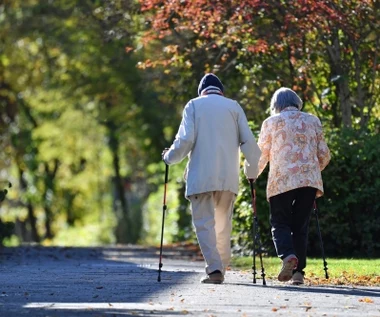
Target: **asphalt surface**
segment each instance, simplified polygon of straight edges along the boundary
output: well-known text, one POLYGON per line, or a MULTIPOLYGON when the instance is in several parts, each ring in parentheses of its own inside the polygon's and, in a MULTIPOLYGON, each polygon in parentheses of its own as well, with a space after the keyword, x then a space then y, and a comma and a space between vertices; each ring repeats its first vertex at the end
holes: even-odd
POLYGON ((204 264, 191 252, 180 252, 174 249, 164 250, 163 265, 160 282, 158 282, 158 250, 134 246, 115 246, 98 248, 52 248, 34 247, 4 248, 0 250, 0 317, 27 316, 176 316, 184 315, 193 316, 292 316, 380 316, 380 287, 320 286, 292 286, 273 280, 267 280, 267 285, 263 287, 261 279, 253 285, 251 273, 232 270, 227 272, 225 283, 221 285, 206 285, 199 282, 204 273, 204 264))

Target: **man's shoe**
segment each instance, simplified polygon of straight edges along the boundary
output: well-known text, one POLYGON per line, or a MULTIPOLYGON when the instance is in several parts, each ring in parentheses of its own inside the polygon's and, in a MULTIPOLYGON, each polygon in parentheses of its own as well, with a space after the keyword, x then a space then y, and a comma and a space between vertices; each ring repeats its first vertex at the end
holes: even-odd
POLYGON ((300 272, 295 272, 292 277, 291 283, 294 285, 300 285, 304 284, 304 277, 302 273, 300 272))
POLYGON ((201 283, 210 284, 222 284, 224 280, 224 277, 220 270, 215 270, 206 276, 201 279, 201 283))
POLYGON ((291 278, 292 280, 293 270, 297 268, 298 262, 298 261, 297 257, 293 254, 292 254, 283 259, 283 263, 282 268, 278 276, 278 280, 282 282, 285 282, 290 280, 291 278))

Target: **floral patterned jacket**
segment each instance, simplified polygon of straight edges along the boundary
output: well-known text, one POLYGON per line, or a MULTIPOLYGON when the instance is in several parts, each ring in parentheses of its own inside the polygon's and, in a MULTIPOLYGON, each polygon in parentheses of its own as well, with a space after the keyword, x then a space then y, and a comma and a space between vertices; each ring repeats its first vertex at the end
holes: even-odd
POLYGON ((267 118, 262 125, 259 137, 258 144, 262 152, 259 163, 259 176, 265 168, 268 162, 270 166, 267 188, 267 200, 271 197, 288 191, 294 189, 307 186, 317 188, 316 198, 323 195, 323 185, 321 171, 326 167, 330 160, 330 152, 323 135, 321 122, 316 116, 302 112, 295 107, 287 107, 280 113, 267 118))

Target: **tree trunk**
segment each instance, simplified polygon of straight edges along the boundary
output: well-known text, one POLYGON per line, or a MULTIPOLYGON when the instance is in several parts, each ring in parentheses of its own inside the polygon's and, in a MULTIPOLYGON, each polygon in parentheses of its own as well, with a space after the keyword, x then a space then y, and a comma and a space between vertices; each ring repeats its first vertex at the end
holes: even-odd
POLYGON ((124 183, 123 179, 120 172, 120 159, 119 152, 120 144, 119 139, 117 133, 115 124, 111 122, 107 122, 107 126, 109 134, 109 147, 110 147, 113 159, 113 167, 114 171, 115 179, 114 183, 117 195, 117 199, 120 203, 121 214, 119 216, 118 227, 116 231, 116 236, 117 242, 122 243, 126 243, 130 242, 130 233, 129 208, 127 200, 125 196, 124 183))
POLYGON ((344 127, 352 127, 352 108, 350 98, 350 93, 348 79, 348 71, 341 54, 339 37, 336 31, 332 36, 331 43, 327 43, 327 50, 331 63, 330 62, 331 72, 334 79, 332 79, 336 87, 337 91, 337 95, 339 102, 341 112, 342 116, 342 123, 344 127))
POLYGON ((52 202, 54 193, 54 181, 59 165, 59 161, 56 159, 54 162, 54 166, 52 172, 47 163, 44 164, 45 170, 45 177, 44 184, 45 182, 44 196, 43 194, 44 199, 45 221, 45 238, 49 239, 53 238, 53 234, 51 228, 51 223, 53 219, 53 214, 51 206, 52 206, 52 202))
MULTIPOLYGON (((40 242, 40 238, 37 229, 37 220, 34 214, 34 208, 29 198, 27 198, 27 202, 28 220, 30 226, 32 241, 39 243, 40 242)), ((27 184, 24 177, 24 171, 18 165, 19 177, 19 181, 21 189, 21 191, 26 192, 27 186, 27 184)))

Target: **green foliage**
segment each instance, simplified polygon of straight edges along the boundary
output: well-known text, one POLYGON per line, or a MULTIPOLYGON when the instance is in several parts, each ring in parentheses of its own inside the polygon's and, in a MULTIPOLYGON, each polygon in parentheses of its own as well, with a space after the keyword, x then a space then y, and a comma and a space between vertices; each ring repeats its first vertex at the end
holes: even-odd
MULTIPOLYGON (((348 130, 330 132, 328 142, 332 155, 331 162, 322 173, 324 184, 325 193, 324 197, 318 200, 320 222, 326 253, 335 256, 355 256, 380 257, 380 244, 378 240, 378 233, 380 229, 380 220, 379 216, 380 202, 378 195, 380 191, 380 159, 378 148, 380 141, 380 136, 377 132, 348 130)), ((310 231, 309 250, 310 254, 317 255, 320 251, 319 242, 315 228, 314 219, 312 219, 310 231)))
MULTIPOLYGON (((233 219, 233 226, 232 241, 234 253, 246 255, 253 253, 253 244, 254 240, 253 235, 253 220, 252 199, 250 185, 243 172, 241 174, 241 182, 239 194, 236 201, 233 219)), ((255 182, 257 217, 259 224, 259 230, 262 247, 265 253, 273 254, 274 250, 271 238, 269 219, 269 205, 266 199, 266 190, 268 167, 255 182)))
MULTIPOLYGON (((184 186, 183 173, 186 162, 185 160, 179 164, 170 166, 166 198, 167 211, 165 212, 164 229, 164 243, 170 243, 174 242, 194 240, 195 236, 192 226, 189 205, 189 201, 184 198, 184 186)), ((157 171, 156 176, 149 181, 156 186, 157 190, 150 195, 143 207, 144 221, 143 233, 141 238, 143 243, 156 245, 160 243, 163 209, 165 164, 162 161, 158 163, 150 165, 149 169, 157 171)))

